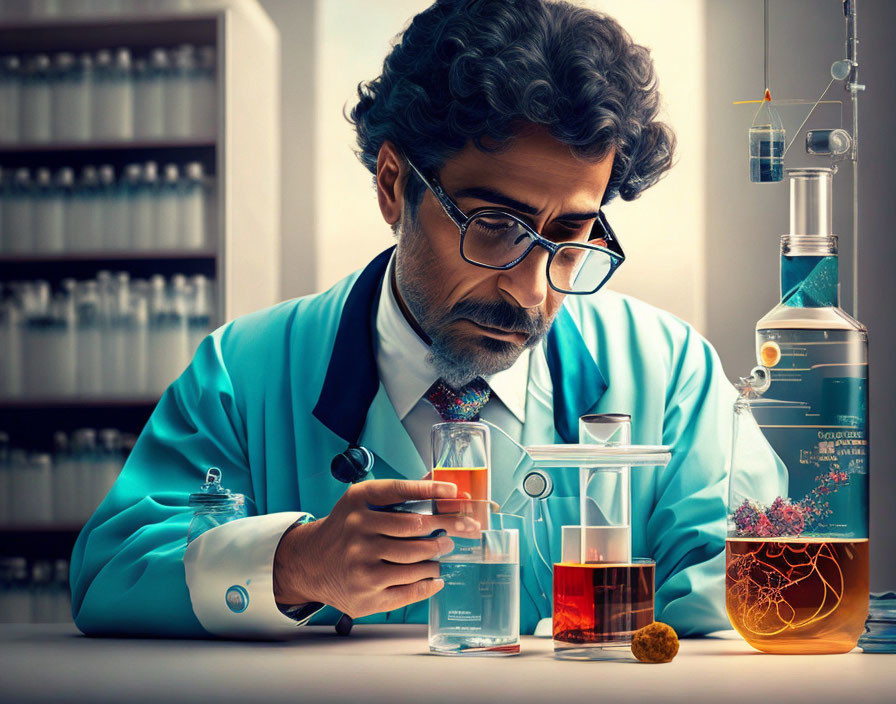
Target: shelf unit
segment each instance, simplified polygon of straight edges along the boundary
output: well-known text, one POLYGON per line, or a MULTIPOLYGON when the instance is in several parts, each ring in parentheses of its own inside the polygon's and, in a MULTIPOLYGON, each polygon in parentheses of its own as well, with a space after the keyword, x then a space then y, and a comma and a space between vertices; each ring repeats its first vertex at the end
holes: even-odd
MULTIPOLYGON (((132 3, 133 14, 9 19, 0 12, 0 54, 50 53, 124 47, 137 51, 188 44, 217 47, 217 125, 214 139, 176 139, 16 144, 0 143, 0 166, 37 168, 109 163, 115 166, 151 160, 161 163, 199 161, 215 178, 214 197, 217 221, 212 246, 198 251, 155 251, 81 252, 66 254, 0 254, 0 281, 41 278, 56 283, 67 277, 88 278, 100 270, 125 271, 142 278, 157 273, 203 274, 216 280, 217 323, 276 303, 279 290, 279 41, 275 27, 259 6, 251 3, 223 1, 216 7, 178 13, 150 14, 141 3, 132 3)), ((49 448, 53 431, 89 427, 115 427, 139 433, 159 398, 0 398, 0 428, 10 433, 14 445, 37 450, 49 448)), ((0 527, 0 555, 22 555, 33 558, 68 558, 80 526, 50 526, 0 527)))

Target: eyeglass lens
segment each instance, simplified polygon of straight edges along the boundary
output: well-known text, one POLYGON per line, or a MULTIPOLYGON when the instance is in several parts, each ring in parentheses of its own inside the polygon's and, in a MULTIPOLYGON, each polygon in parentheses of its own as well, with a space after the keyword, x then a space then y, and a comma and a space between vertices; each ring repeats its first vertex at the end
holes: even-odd
MULTIPOLYGON (((503 216, 499 213, 486 213, 473 217, 468 224, 463 241, 463 255, 470 261, 491 266, 502 267, 520 258, 530 246, 532 237, 520 222, 510 217, 503 216)), ((560 248, 549 261, 548 277, 554 287, 566 292, 590 292, 599 287, 611 270, 612 260, 609 254, 578 243, 560 243, 560 248)))

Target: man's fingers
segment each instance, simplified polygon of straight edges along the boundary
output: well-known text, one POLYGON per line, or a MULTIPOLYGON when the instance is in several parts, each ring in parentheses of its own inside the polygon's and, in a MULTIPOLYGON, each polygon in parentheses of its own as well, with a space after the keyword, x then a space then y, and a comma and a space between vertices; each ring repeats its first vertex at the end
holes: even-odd
POLYGON ((425 579, 409 584, 391 586, 384 591, 383 611, 390 611, 431 597, 444 587, 443 579, 435 579, 425 579))
POLYGON ((366 528, 372 532, 395 538, 423 538, 438 530, 443 530, 450 536, 473 538, 478 537, 478 532, 481 528, 479 522, 469 516, 453 515, 427 515, 370 511, 365 521, 366 528))
POLYGON ((355 485, 357 494, 362 495, 368 504, 382 506, 397 503, 408 500, 418 500, 438 498, 452 498, 456 496, 457 487, 449 482, 439 482, 419 480, 372 480, 355 485))
POLYGON ((376 543, 375 549, 382 560, 398 564, 410 564, 433 560, 452 551, 454 547, 453 541, 447 537, 442 537, 437 539, 411 540, 401 540, 393 538, 383 538, 376 543))
POLYGON ((388 562, 381 562, 372 573, 372 582, 375 587, 386 589, 393 586, 410 584, 425 579, 430 579, 438 577, 440 573, 440 563, 435 561, 424 561, 411 564, 400 564, 388 562))

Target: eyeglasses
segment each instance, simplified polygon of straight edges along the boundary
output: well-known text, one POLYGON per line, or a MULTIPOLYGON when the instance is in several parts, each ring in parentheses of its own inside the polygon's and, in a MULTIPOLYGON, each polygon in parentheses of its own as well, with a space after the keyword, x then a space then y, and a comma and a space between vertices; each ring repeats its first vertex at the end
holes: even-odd
POLYGON ((598 212, 594 225, 586 237, 577 234, 572 241, 558 243, 544 237, 523 220, 511 212, 491 207, 479 208, 466 215, 447 194, 437 180, 428 178, 408 159, 409 165, 439 202, 447 215, 460 230, 460 256, 468 263, 489 269, 506 270, 517 266, 536 247, 541 247, 549 253, 546 269, 548 283, 556 291, 566 294, 582 295, 594 293, 604 285, 625 259, 625 255, 613 231, 602 212, 598 212))

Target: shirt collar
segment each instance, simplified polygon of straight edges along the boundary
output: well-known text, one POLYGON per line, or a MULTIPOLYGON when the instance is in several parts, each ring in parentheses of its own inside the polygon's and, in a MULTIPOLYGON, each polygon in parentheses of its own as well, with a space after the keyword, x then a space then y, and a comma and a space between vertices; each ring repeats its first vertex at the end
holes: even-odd
MULTIPOLYGON (((411 327, 400 308, 391 284, 395 259, 394 252, 386 270, 376 317, 376 337, 375 348, 378 373, 398 417, 403 421, 439 376, 428 358, 429 348, 411 327)), ((530 350, 526 349, 509 369, 485 377, 493 393, 520 422, 525 422, 525 408, 530 350)))

